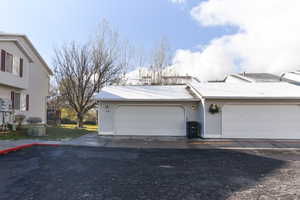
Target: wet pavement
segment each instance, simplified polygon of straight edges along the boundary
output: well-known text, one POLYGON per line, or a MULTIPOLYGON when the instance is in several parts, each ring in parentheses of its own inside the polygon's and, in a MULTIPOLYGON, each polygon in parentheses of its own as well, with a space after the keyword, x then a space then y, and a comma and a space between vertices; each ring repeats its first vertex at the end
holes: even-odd
POLYGON ((39 143, 79 146, 101 147, 130 148, 154 148, 187 149, 215 149, 213 148, 222 149, 296 149, 300 148, 300 140, 275 140, 253 139, 193 139, 191 140, 184 137, 154 137, 132 136, 100 136, 96 134, 91 133, 74 139, 68 139, 60 141, 34 140, 0 140, 0 150, 13 147, 24 144, 39 143))
POLYGON ((111 200, 151 199, 170 200, 202 200, 227 199, 231 200, 256 199, 300 199, 300 150, 284 150, 280 151, 268 150, 241 150, 207 149, 147 149, 88 147, 72 146, 60 146, 58 147, 32 147, 8 154, 0 157, 0 200, 37 200, 41 199, 46 200, 60 199, 69 200, 100 200, 104 199, 111 200))
POLYGON ((296 148, 300 148, 300 140, 274 140, 252 139, 192 139, 188 139, 184 137, 164 137, 130 136, 101 136, 94 134, 87 134, 87 135, 65 142, 64 144, 79 146, 87 146, 110 147, 140 148, 163 148, 190 149, 205 148, 203 149, 212 148, 228 148, 236 149, 243 148, 248 149, 254 148, 259 149, 296 148))

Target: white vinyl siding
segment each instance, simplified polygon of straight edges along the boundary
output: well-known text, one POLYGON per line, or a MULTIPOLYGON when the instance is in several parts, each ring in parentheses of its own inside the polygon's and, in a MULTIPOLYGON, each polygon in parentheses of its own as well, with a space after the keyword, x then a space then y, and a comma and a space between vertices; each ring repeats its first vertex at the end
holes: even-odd
POLYGON ((17 76, 21 75, 20 74, 20 58, 15 56, 13 58, 12 73, 17 76))

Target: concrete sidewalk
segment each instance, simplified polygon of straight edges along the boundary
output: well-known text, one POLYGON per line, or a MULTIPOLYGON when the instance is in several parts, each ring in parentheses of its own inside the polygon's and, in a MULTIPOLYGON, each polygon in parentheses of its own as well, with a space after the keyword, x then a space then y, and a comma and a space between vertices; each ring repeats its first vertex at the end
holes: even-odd
POLYGON ((66 140, 58 141, 36 140, 0 140, 0 150, 15 147, 21 145, 34 143, 53 144, 80 146, 105 147, 126 148, 156 148, 179 149, 247 149, 300 149, 300 140, 275 140, 253 139, 192 139, 192 140, 182 137, 153 137, 131 136, 100 136, 96 134, 88 134, 78 138, 66 140))
POLYGON ((101 136, 94 134, 88 134, 83 136, 63 143, 64 144, 78 146, 87 146, 110 147, 137 148, 154 148, 187 149, 195 149, 202 148, 206 149, 219 148, 228 149, 254 149, 289 149, 300 149, 300 140, 275 140, 253 139, 192 139, 192 140, 182 137, 154 137, 132 136, 101 136))

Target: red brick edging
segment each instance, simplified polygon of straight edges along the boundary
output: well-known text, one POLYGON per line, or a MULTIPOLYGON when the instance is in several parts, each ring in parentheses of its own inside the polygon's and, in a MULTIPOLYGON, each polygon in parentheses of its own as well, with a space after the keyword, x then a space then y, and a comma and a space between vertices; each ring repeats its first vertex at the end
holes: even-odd
POLYGON ((60 145, 56 144, 52 144, 38 143, 30 143, 32 144, 27 144, 14 147, 2 150, 0 150, 0 155, 6 154, 10 152, 16 151, 22 149, 34 146, 52 146, 56 147, 60 145))

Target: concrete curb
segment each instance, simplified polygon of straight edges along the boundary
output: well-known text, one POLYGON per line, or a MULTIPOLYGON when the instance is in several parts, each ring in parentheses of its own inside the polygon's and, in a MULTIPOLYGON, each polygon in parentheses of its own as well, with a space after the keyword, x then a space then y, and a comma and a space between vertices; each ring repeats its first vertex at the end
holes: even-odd
POLYGON ((289 151, 300 150, 300 146, 299 148, 291 147, 292 148, 286 147, 233 147, 211 146, 193 147, 189 146, 177 147, 172 147, 168 146, 162 147, 154 146, 156 147, 142 146, 136 146, 138 147, 132 146, 121 145, 119 146, 115 146, 99 145, 101 146, 94 145, 74 144, 60 144, 60 146, 80 147, 102 148, 113 149, 159 149, 170 149, 187 150, 191 149, 204 150, 284 150, 289 151))
POLYGON ((273 147, 268 148, 258 147, 220 147, 215 149, 233 150, 288 150, 286 151, 291 150, 289 151, 294 150, 300 150, 300 148, 288 148, 282 147, 284 148, 278 147, 279 148, 273 147))
POLYGON ((60 145, 56 144, 53 144, 39 143, 30 143, 32 144, 27 144, 14 147, 2 150, 0 150, 0 155, 3 155, 11 152, 20 150, 26 148, 28 148, 34 146, 52 146, 56 147, 60 145))

